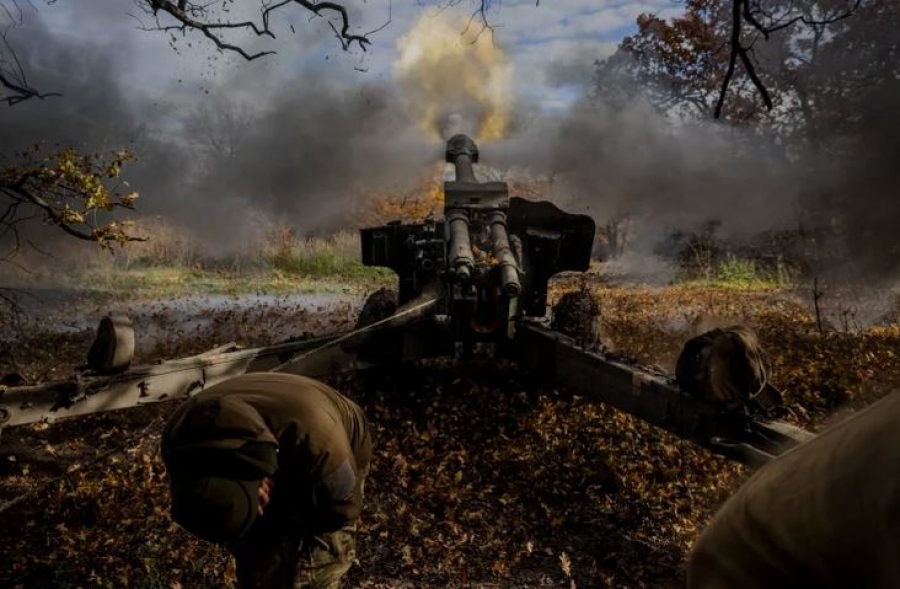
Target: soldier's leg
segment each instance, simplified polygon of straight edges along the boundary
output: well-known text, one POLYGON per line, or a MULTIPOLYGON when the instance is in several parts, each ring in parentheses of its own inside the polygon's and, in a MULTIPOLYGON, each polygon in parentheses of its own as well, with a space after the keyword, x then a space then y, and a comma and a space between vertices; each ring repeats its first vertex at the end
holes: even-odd
POLYGON ((300 549, 293 589, 338 589, 342 578, 351 567, 356 559, 356 546, 357 526, 355 524, 334 532, 317 536, 307 537, 300 549))
POLYGON ((250 533, 242 542, 228 547, 235 559, 239 588, 244 589, 292 589, 300 538, 279 534, 250 533))

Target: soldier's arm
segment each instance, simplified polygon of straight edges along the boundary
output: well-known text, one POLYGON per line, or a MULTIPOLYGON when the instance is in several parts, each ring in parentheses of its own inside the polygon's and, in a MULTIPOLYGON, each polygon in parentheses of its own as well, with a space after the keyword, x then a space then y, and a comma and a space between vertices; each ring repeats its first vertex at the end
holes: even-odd
POLYGON ((313 481, 312 489, 313 513, 316 528, 325 531, 334 531, 352 523, 359 518, 362 508, 362 498, 361 487, 364 474, 360 472, 353 453, 347 442, 343 440, 330 448, 324 457, 313 481))
POLYGON ((900 393, 894 393, 821 432, 816 438, 784 453, 761 468, 723 505, 696 543, 688 566, 689 589, 724 586, 766 589, 802 587, 900 587, 900 518, 896 517, 900 496, 900 393))
POLYGON ((752 542, 747 542, 745 536, 726 522, 719 521, 705 531, 694 547, 688 562, 688 589, 761 589, 787 587, 784 583, 787 579, 761 555, 757 553, 752 542))
POLYGON ((280 480, 276 477, 273 494, 273 503, 280 503, 288 514, 298 519, 290 525, 303 528, 306 532, 321 533, 335 531, 354 522, 360 516, 362 505, 361 487, 364 473, 360 472, 348 440, 344 437, 337 437, 318 447, 311 447, 302 441, 289 459, 291 463, 290 478, 280 480))
POLYGON ((169 416, 161 436, 160 447, 161 456, 167 469, 171 469, 173 465, 173 441, 176 431, 176 427, 189 406, 189 402, 185 401, 169 416))

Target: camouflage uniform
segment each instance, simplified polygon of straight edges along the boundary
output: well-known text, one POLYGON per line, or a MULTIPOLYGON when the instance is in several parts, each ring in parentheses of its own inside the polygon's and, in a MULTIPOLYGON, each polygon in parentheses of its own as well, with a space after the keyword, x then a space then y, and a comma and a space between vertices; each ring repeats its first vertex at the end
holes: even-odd
MULTIPOLYGON (((244 450, 240 442, 277 445, 277 458, 272 495, 263 515, 254 519, 248 530, 235 539, 224 541, 235 558, 240 586, 245 589, 335 588, 356 558, 356 523, 361 512, 364 483, 373 451, 366 417, 357 405, 322 383, 300 376, 275 373, 252 373, 222 382, 186 401, 170 419, 163 436, 162 451, 173 486, 173 517, 175 513, 175 480, 195 470, 226 469, 214 465, 219 455, 237 456, 244 450), (185 449, 202 448, 202 458, 194 459, 185 449)), ((192 531, 203 526, 190 521, 193 514, 182 508, 180 524, 192 531)), ((216 476, 227 477, 229 472, 214 472, 216 476)))
POLYGON ((340 581, 356 560, 356 525, 352 524, 335 531, 313 535, 268 533, 262 527, 251 530, 246 539, 232 545, 230 549, 235 556, 239 582, 242 588, 315 589, 338 589, 340 581))

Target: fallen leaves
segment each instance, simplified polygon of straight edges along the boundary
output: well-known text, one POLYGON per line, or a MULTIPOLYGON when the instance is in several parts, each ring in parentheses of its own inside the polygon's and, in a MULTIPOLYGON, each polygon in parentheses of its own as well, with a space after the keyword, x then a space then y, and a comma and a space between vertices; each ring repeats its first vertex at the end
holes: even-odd
MULTIPOLYGON (((684 551, 673 539, 697 529, 681 521, 698 513, 680 482, 682 470, 662 468, 677 449, 647 460, 646 427, 610 409, 558 391, 538 391, 529 386, 515 366, 507 363, 477 363, 459 367, 445 361, 433 361, 379 378, 375 390, 357 391, 349 378, 338 385, 353 391, 371 414, 378 446, 364 536, 377 541, 366 543, 360 575, 367 578, 366 561, 378 563, 378 570, 393 578, 418 579, 417 584, 443 586, 463 577, 489 583, 528 577, 535 567, 560 573, 560 558, 567 559, 570 574, 584 587, 594 586, 600 571, 608 569, 599 556, 615 551, 621 579, 640 568, 648 579, 671 575, 684 551), (613 533, 624 523, 665 539, 658 543, 669 548, 668 568, 647 564, 645 558, 613 533), (677 510, 673 528, 668 522, 674 498, 688 506, 677 510), (399 554, 391 546, 392 540, 402 542, 399 554)), ((715 468, 706 467, 706 476, 720 474, 722 462, 685 447, 686 459, 700 463, 713 461, 715 468)), ((721 486, 711 483, 706 487, 720 492, 721 486)), ((679 444, 673 439, 663 438, 665 444, 679 444)), ((705 469, 689 463, 686 468, 705 469)))
MULTIPOLYGON (((375 429, 376 455, 369 483, 359 545, 360 566, 352 569, 347 585, 373 588, 543 586, 568 587, 673 587, 683 585, 682 560, 713 510, 747 475, 741 468, 614 410, 560 390, 536 388, 513 364, 485 360, 456 365, 444 359, 387 371, 336 377, 333 383, 363 405, 375 429)), ((173 405, 162 405, 3 432, 0 499, 7 500, 126 440, 127 450, 96 467, 86 466, 3 518, 0 550, 7 557, 0 578, 3 587, 234 587, 234 566, 221 550, 193 538, 170 521, 165 476, 157 451, 158 429, 137 440, 134 434, 172 411, 173 405)), ((787 294, 706 291, 681 287, 656 289, 592 285, 603 307, 603 336, 618 353, 663 366, 675 360, 681 345, 708 315, 746 322, 757 329, 774 362, 776 384, 784 388, 801 424, 819 424, 838 402, 861 403, 899 379, 900 333, 888 325, 853 333, 812 334, 813 321, 805 307, 787 294)), ((216 304, 204 311, 165 303, 143 304, 144 322, 155 327, 158 345, 143 346, 144 358, 164 352, 167 357, 196 353, 228 340, 254 346, 272 339, 351 326, 355 302, 307 310, 294 298, 242 306, 211 298, 216 304)), ((63 372, 81 359, 92 334, 90 329, 63 336, 44 329, 17 343, 18 368, 30 377, 63 372)), ((556 297, 572 286, 562 282, 551 294, 556 297)))

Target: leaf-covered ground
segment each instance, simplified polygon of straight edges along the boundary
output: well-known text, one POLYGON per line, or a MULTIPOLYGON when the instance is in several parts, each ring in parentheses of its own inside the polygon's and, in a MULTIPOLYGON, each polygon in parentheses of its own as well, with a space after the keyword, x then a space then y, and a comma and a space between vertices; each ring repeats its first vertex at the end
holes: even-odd
MULTIPOLYGON (((480 361, 459 365, 436 359, 397 371, 335 378, 333 384, 362 403, 374 426, 377 445, 360 542, 360 565, 351 571, 347 585, 378 588, 423 587, 677 587, 683 583, 682 559, 714 509, 747 474, 743 469, 646 426, 628 416, 560 390, 535 389, 514 365, 480 361)), ((192 538, 168 520, 165 478, 157 452, 160 427, 173 405, 162 405, 4 431, 0 440, 1 587, 230 587, 235 577, 222 551, 192 538), (7 508, 9 500, 26 498, 7 508)), ((816 331, 814 318, 799 299, 786 292, 716 290, 686 286, 659 288, 592 284, 600 303, 603 343, 618 353, 670 369, 682 343, 697 332, 721 323, 744 322, 756 328, 775 361, 775 383, 788 391, 788 400, 802 424, 816 429, 838 409, 865 403, 900 383, 900 330, 895 323, 876 326, 852 333, 816 331)), ((345 305, 301 316, 298 307, 273 305, 264 309, 216 310, 201 327, 184 330, 176 320, 138 350, 146 358, 194 353, 235 338, 250 346, 268 341, 272 333, 235 327, 245 323, 316 333, 350 326, 354 318, 345 305)), ((2 370, 15 368, 29 378, 58 377, 80 361, 92 337, 91 330, 72 330, 62 336, 46 325, 33 328, 8 345, 0 360, 2 370)), ((554 287, 554 298, 577 286, 563 279, 554 287)))

